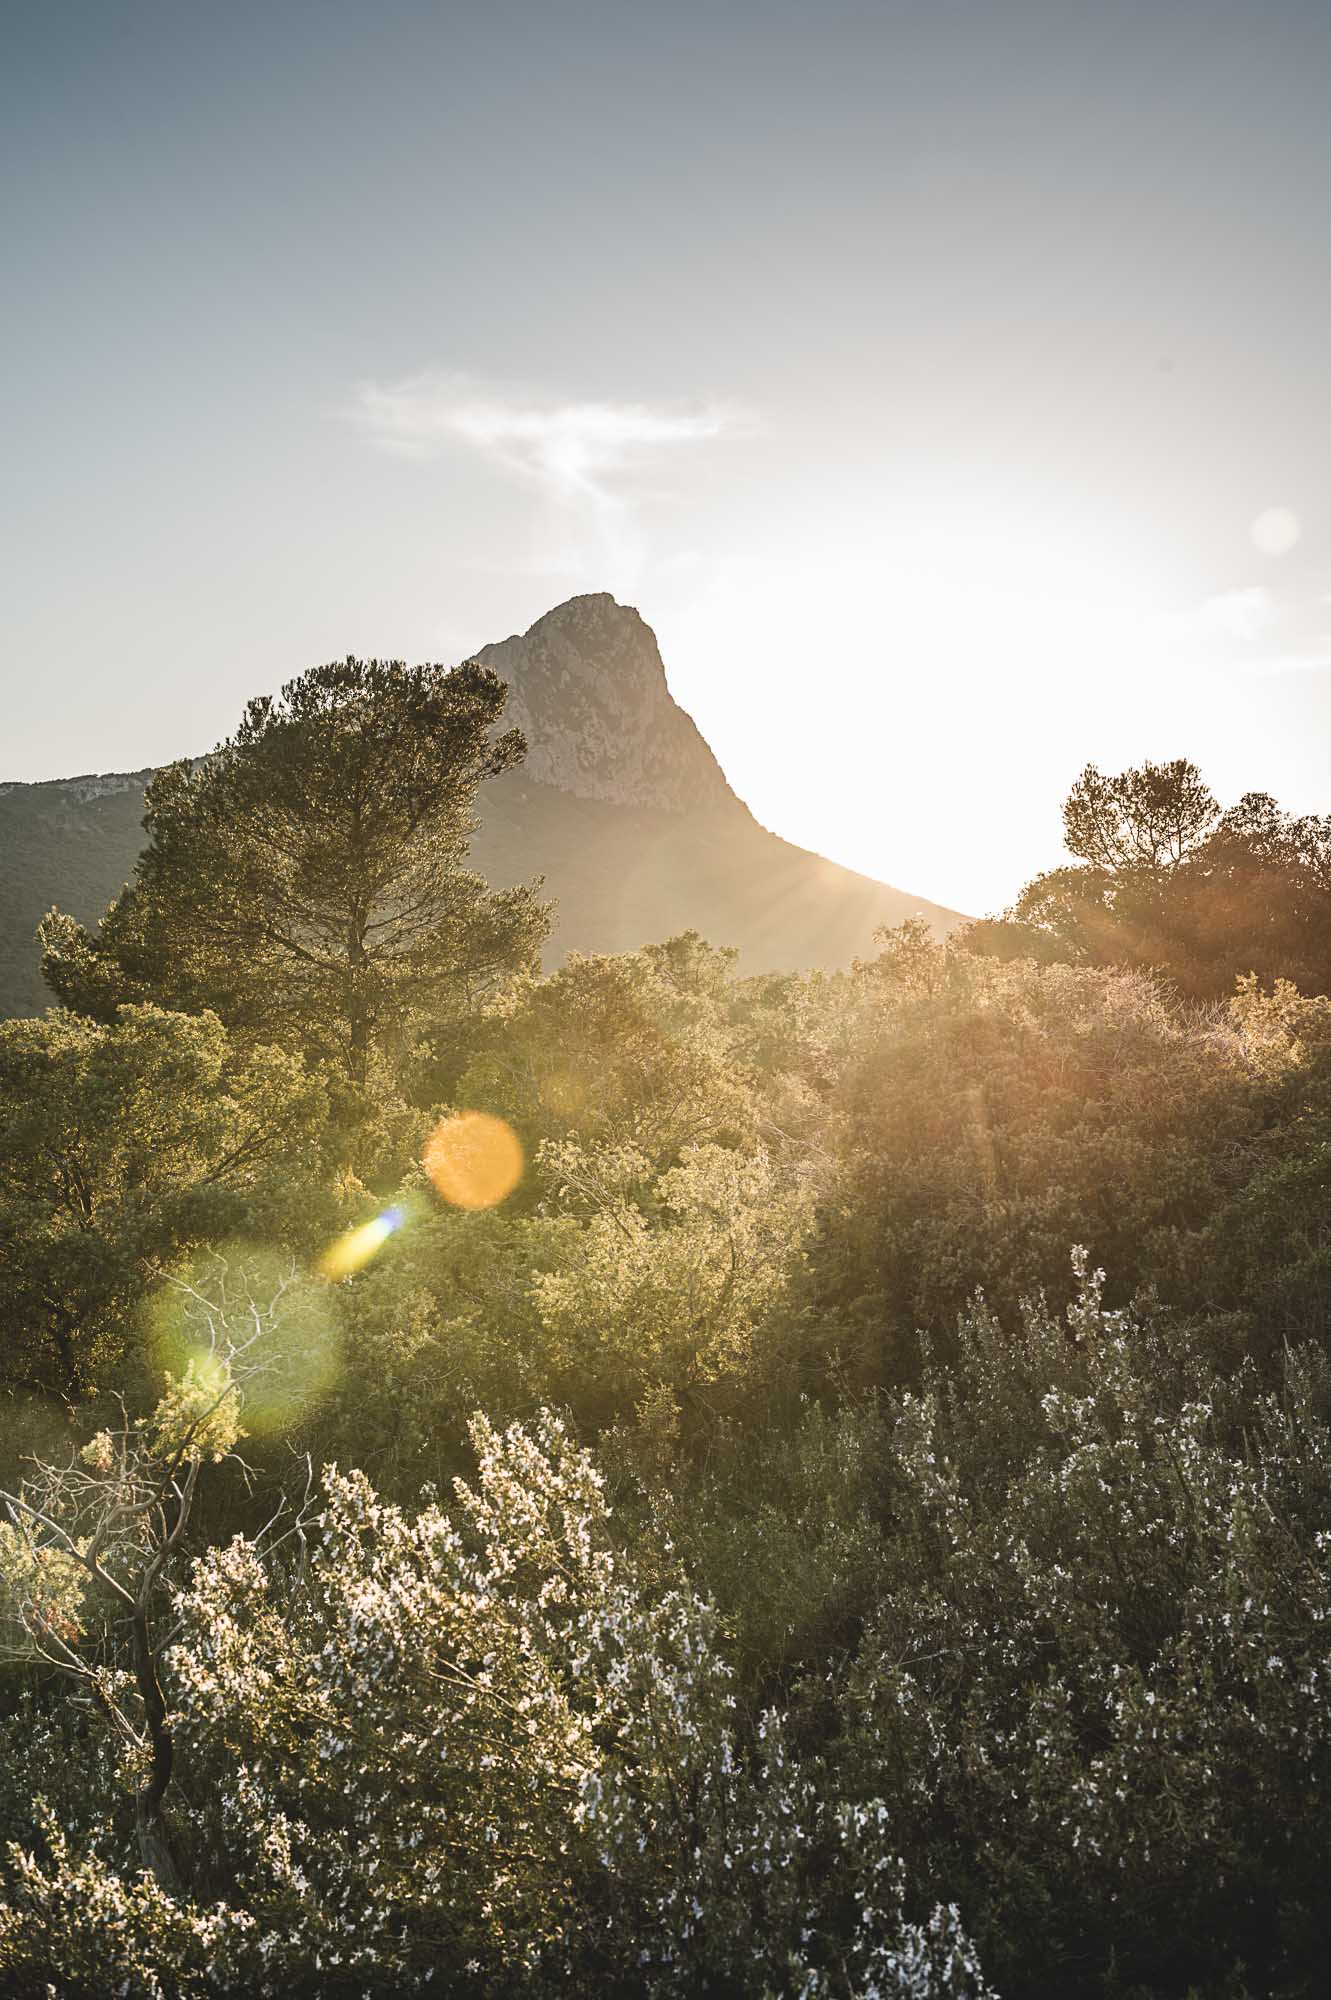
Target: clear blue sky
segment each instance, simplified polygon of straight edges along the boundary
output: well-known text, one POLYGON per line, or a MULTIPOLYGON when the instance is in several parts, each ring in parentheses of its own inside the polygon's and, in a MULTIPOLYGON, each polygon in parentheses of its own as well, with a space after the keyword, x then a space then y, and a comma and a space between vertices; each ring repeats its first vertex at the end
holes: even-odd
POLYGON ((837 859, 971 910, 998 904, 1058 852, 1057 802, 1081 763, 1192 753, 1224 797, 1262 787, 1301 809, 1331 810, 1331 5, 1160 0, 957 0, 610 4, 34 4, 7 9, 0 120, 6 189, 3 779, 126 768, 205 748, 231 728, 245 697, 346 651, 455 659, 576 591, 610 587, 658 628, 673 686, 762 820, 837 859))

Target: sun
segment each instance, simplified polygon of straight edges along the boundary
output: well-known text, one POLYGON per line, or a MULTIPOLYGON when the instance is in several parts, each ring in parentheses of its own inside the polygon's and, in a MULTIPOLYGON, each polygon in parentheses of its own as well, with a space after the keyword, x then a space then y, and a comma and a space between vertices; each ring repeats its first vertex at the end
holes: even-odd
POLYGON ((849 867, 973 915, 1011 900, 1042 850, 1057 858, 1059 788, 1100 746, 1111 692, 1155 652, 1181 584, 1137 527, 1097 509, 997 485, 969 492, 962 480, 889 500, 865 492, 862 512, 812 510, 797 547, 784 546, 772 523, 759 523, 749 555, 712 576, 685 631, 671 637, 670 658, 690 657, 692 678, 677 691, 715 748, 735 788, 765 824, 849 867), (763 701, 755 705, 747 662, 761 660, 763 701), (757 547, 761 528, 772 529, 773 547, 757 547))

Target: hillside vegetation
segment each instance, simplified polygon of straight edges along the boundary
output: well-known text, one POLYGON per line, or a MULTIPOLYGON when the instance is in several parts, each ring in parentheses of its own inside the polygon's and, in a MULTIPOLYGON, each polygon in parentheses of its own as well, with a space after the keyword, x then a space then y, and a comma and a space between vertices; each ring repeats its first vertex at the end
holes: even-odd
POLYGON ((44 928, 45 974, 62 1007, 0 1027, 0 1282, 2 1289, 0 1985, 17 1995, 558 1994, 1045 2000, 1308 2000, 1325 1989, 1331 1848, 1331 1005, 1289 953, 1314 890, 1310 823, 1248 815, 1260 898, 1208 906, 1204 980, 1195 913, 1206 860, 1137 842, 1164 785, 1195 795, 1190 765, 1081 784, 1114 784, 1127 842, 1096 878, 1093 936, 1058 917, 1049 885, 1004 922, 940 940, 918 920, 889 930, 848 970, 753 973, 695 931, 541 971, 542 893, 496 893, 468 869, 467 826, 522 745, 484 735, 504 702, 494 675, 340 662, 256 705, 209 765, 160 773, 147 791, 147 852, 99 932, 57 914, 44 928))

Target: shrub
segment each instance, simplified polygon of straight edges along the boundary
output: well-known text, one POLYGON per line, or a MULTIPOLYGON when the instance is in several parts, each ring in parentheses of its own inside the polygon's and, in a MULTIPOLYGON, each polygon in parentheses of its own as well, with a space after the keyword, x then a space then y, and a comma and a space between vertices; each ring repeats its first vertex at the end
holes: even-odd
POLYGON ((909 1922, 893 1823, 878 1800, 850 1806, 829 1793, 820 1767, 792 1760, 774 1714, 743 1728, 714 1608, 689 1585, 666 1543, 644 1540, 632 1562, 613 1546, 600 1474, 554 1418, 526 1428, 473 1427, 480 1474, 449 1512, 431 1501, 413 1517, 380 1502, 361 1474, 327 1473, 325 1514, 307 1558, 286 1573, 244 1539, 206 1553, 176 1604, 182 1631, 169 1665, 194 1855, 194 1897, 174 1899, 130 1871, 96 1817, 81 1849, 41 1810, 27 1843, 10 1845, 0 1923, 0 1969, 14 1991, 54 1982, 66 1993, 600 1992, 670 1996, 726 1992, 980 2000, 986 1990, 953 1908, 909 1922))
POLYGON ((1331 1841, 1331 1565, 1331 1370, 1317 1348, 1289 1353, 1278 1389, 1262 1391, 1251 1366, 1223 1381, 1181 1332, 1106 1310, 1083 1265, 1080 1292, 1066 1320, 1029 1306, 1015 1338, 981 1308, 968 1318, 953 1369, 928 1368, 922 1390, 895 1401, 888 1497, 893 1519, 867 1640, 839 1692, 841 1786, 893 1800, 895 1835, 916 1879, 959 1896, 992 1976, 1006 1994, 1185 1994, 1246 1977, 1264 1995, 1314 1993, 1330 1940, 1324 1863, 1331 1841))

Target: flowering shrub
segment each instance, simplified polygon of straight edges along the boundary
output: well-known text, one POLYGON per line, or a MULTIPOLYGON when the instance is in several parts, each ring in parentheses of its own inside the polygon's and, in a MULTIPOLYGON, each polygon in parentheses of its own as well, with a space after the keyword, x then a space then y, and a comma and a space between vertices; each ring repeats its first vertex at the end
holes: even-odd
POLYGON ((29 1656, 40 1637, 49 1634, 64 1642, 76 1638, 82 1628, 86 1577, 77 1560, 63 1550, 42 1545, 21 1523, 0 1520, 0 1649, 20 1659, 29 1656))
POLYGON ((991 1974, 1005 1993, 1216 1993, 1311 1994, 1328 1941, 1325 1865, 1331 1846, 1331 1371, 1319 1349, 1289 1354, 1280 1387, 1263 1391, 1250 1365, 1220 1378, 1182 1332, 1106 1310, 1082 1262, 1080 1293, 1065 1321, 1032 1306, 1014 1339, 982 1311, 969 1318, 955 1365, 929 1370, 923 1393, 896 1399, 888 1464, 890 1522, 865 1641, 840 1693, 842 1785, 879 1789, 894 1802, 894 1834, 915 1878, 959 1896, 991 1974))
POLYGON ((80 1852, 43 1812, 27 1844, 12 1844, 0 1932, 0 1968, 12 1982, 51 1980, 64 1992, 415 1992, 587 1990, 669 1995, 727 1990, 815 1995, 979 1996, 986 1991, 954 1910, 940 1909, 920 1927, 903 1918, 904 1880, 885 1806, 844 1807, 790 1753, 775 1714, 741 1728, 714 1609, 689 1587, 664 1541, 627 1562, 612 1546, 602 1481, 589 1456, 547 1415, 528 1428, 473 1426, 480 1473, 452 1511, 430 1502, 413 1518, 380 1502, 362 1475, 329 1471, 317 1540, 286 1574, 242 1538, 203 1556, 176 1605, 182 1632, 168 1662, 195 1859, 192 1900, 174 1899, 127 1869, 96 1828, 80 1852))
MULTIPOLYGON (((239 1420, 241 1396, 226 1364, 211 1356, 190 1356, 181 1376, 166 1374, 166 1392, 157 1405, 151 1419, 152 1452, 160 1459, 220 1463, 233 1449, 244 1433, 239 1420)), ((92 1442, 101 1447, 105 1432, 92 1442)))

